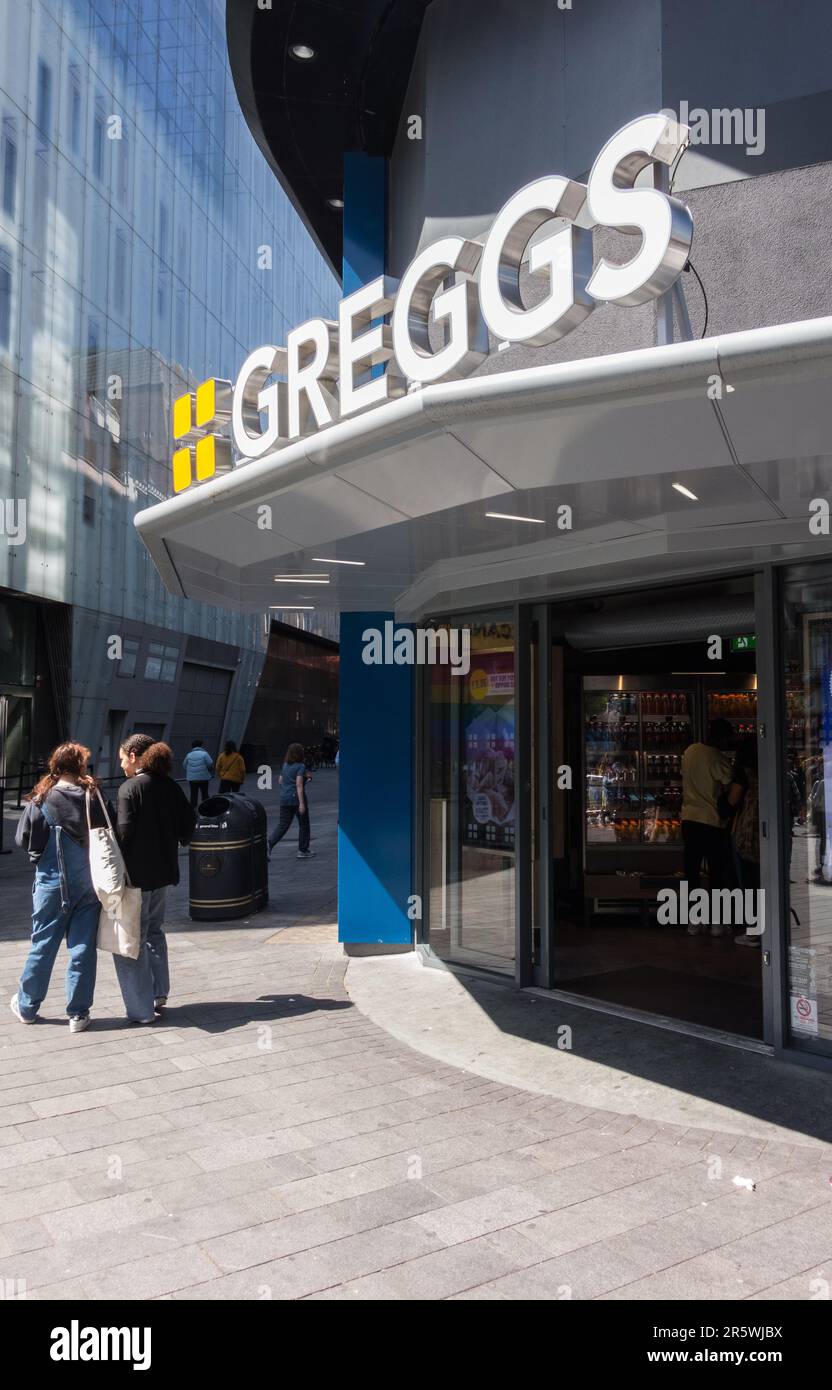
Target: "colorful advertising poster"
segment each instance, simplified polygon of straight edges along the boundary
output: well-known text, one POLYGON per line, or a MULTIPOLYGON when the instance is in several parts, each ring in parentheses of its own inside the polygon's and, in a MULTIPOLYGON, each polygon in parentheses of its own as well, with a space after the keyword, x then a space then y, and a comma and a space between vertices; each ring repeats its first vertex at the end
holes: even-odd
POLYGON ((497 644, 485 634, 478 635, 475 629, 472 633, 471 669, 466 679, 462 724, 464 793, 465 797, 464 842, 469 845, 507 849, 514 849, 515 791, 514 757, 515 753, 514 656, 512 649, 493 650, 497 644))

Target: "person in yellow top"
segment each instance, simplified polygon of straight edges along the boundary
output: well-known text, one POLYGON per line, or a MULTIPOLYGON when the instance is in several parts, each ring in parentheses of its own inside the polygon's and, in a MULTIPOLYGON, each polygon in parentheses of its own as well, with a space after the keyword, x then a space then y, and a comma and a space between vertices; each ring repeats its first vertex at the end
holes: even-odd
POLYGON ((227 792, 239 792, 241 786, 245 779, 246 771, 243 758, 236 748, 236 744, 232 741, 227 741, 223 752, 216 760, 216 774, 220 779, 220 793, 227 792))
POLYGON ((710 724, 707 741, 694 743, 685 750, 682 759, 683 798, 681 812, 681 825, 684 848, 684 871, 689 893, 700 886, 702 861, 706 861, 711 889, 720 889, 727 886, 730 875, 730 836, 727 822, 719 813, 717 802, 726 785, 730 783, 733 761, 730 749, 734 741, 734 735, 730 722, 717 718, 710 724))

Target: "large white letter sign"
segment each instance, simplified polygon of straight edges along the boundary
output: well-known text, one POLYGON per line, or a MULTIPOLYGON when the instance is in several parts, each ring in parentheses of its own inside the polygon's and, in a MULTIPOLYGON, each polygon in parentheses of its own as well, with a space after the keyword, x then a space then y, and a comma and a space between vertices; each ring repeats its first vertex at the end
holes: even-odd
POLYGON ((234 386, 232 412, 232 432, 234 444, 239 453, 248 459, 257 458, 275 446, 280 438, 285 438, 286 398, 286 383, 273 383, 263 388, 269 375, 286 373, 286 349, 268 345, 253 351, 242 365, 234 386), (260 429, 260 411, 267 414, 267 425, 265 430, 260 429))
POLYGON ((694 229, 689 209, 661 187, 635 187, 637 176, 650 165, 671 165, 690 140, 689 128, 661 112, 638 117, 612 136, 594 162, 586 186, 559 174, 538 178, 515 193, 499 211, 482 244, 460 235, 445 236, 416 255, 399 282, 381 275, 340 301, 337 324, 316 317, 288 333, 286 349, 268 345, 251 353, 242 366, 233 391, 232 436, 241 463, 258 458, 290 441, 402 394, 407 381, 425 384, 468 375, 488 357, 490 331, 500 344, 521 343, 537 347, 557 342, 583 321, 599 301, 634 307, 668 293, 688 259, 694 229), (634 257, 622 265, 601 257, 593 270, 593 228, 601 226, 636 236, 639 243, 634 257), (529 273, 543 278, 544 296, 539 303, 525 305, 519 283, 525 254, 529 273))
POLYGON ((516 192, 498 213, 485 242, 480 268, 480 300, 485 321, 497 339, 540 346, 557 341, 585 318, 595 306, 585 289, 592 267, 592 233, 570 225, 550 234, 532 247, 529 256, 529 272, 547 275, 551 291, 541 303, 525 309, 520 290, 519 277, 523 255, 531 237, 542 225, 556 217, 575 221, 584 206, 586 187, 562 176, 538 179, 516 192))
POLYGON ((384 276, 379 276, 341 301, 339 305, 339 342, 340 346, 339 389, 340 413, 342 417, 385 400, 397 391, 391 373, 395 373, 390 326, 379 323, 367 328, 374 320, 386 315, 392 310, 398 285, 396 281, 384 276), (387 371, 357 386, 354 373, 382 363, 390 363, 387 371), (366 329, 354 338, 355 326, 366 329))
POLYGON ((337 414, 335 388, 338 372, 338 351, 337 324, 321 319, 312 319, 287 334, 287 368, 288 438, 293 439, 330 423, 337 414))
POLYGON ((640 231, 643 240, 637 255, 621 266, 601 258, 586 288, 595 300, 629 306, 643 304, 668 290, 687 261, 694 228, 689 210, 679 200, 656 189, 632 187, 639 172, 655 160, 670 165, 688 142, 689 130, 660 113, 639 118, 617 132, 598 155, 589 176, 587 202, 592 222, 625 231, 640 231))
POLYGON ((438 290, 454 271, 469 275, 475 271, 482 252, 481 244, 457 236, 450 236, 433 243, 411 262, 401 280, 392 320, 392 336, 395 358, 403 375, 410 380, 427 383, 451 376, 462 377, 474 370, 488 356, 488 335, 480 313, 476 284, 469 279, 455 283, 438 294, 438 290), (431 305, 435 322, 445 321, 445 346, 434 353, 430 341, 431 305))

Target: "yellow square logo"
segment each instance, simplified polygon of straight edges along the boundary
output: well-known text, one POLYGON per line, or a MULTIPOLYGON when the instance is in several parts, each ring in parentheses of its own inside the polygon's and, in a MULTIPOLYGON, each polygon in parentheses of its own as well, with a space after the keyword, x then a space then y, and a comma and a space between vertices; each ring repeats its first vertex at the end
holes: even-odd
POLYGON ((180 492, 189 486, 192 480, 191 463, 191 451, 189 447, 185 447, 174 452, 172 461, 173 467, 173 484, 174 492, 180 492))
POLYGON ((178 493, 190 486, 194 480, 198 482, 204 481, 231 467, 232 461, 229 440, 220 432, 231 417, 232 386, 230 381, 212 378, 199 384, 194 392, 185 393, 174 400, 172 410, 172 430, 174 442, 179 446, 174 450, 172 464, 174 493, 178 493))
POLYGON ((208 435, 198 440, 195 447, 196 461, 196 475, 197 481, 202 481, 214 475, 215 471, 215 439, 213 435, 208 435))

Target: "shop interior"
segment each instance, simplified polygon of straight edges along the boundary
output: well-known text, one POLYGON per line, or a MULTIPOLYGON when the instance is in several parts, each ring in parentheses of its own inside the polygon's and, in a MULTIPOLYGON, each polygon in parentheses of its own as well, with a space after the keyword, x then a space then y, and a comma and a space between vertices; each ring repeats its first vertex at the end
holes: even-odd
MULTIPOLYGON (((755 1039, 763 1037, 761 958, 759 939, 749 942, 743 923, 692 925, 683 918, 681 882, 686 878, 682 824, 683 756, 689 745, 707 740, 714 720, 719 720, 728 765, 756 755, 757 683, 752 580, 743 578, 648 595, 624 595, 553 606, 553 741, 575 773, 571 790, 555 791, 555 918, 552 942, 556 988, 606 1003, 755 1039), (659 912, 661 889, 673 889, 680 906, 659 912)), ((759 833, 756 814, 741 857, 736 839, 726 839, 720 887, 759 886, 759 833)), ((710 864, 702 859, 700 887, 710 891, 710 864)))

